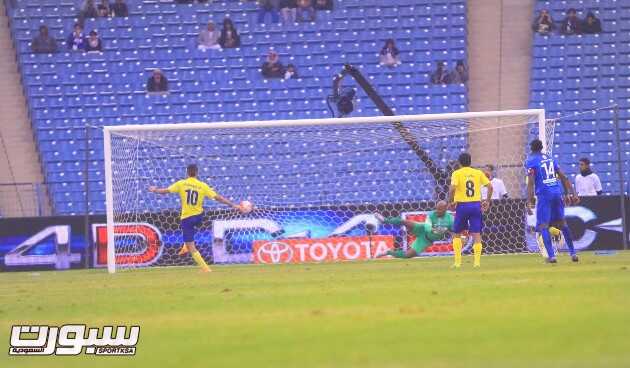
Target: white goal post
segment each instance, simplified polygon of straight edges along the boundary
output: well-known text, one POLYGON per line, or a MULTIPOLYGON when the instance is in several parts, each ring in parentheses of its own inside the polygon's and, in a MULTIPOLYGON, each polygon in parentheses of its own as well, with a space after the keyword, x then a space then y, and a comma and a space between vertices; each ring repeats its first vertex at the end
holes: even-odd
MULTIPOLYGON (((154 215, 162 211, 178 212, 178 205, 175 201, 155 198, 142 193, 148 184, 166 185, 182 178, 182 170, 175 170, 187 162, 201 163, 200 179, 206 181, 220 172, 230 172, 230 166, 239 165, 246 182, 241 185, 235 175, 230 174, 210 185, 234 200, 251 199, 261 213, 274 213, 295 208, 314 208, 318 206, 353 206, 375 212, 394 202, 409 204, 422 201, 432 202, 430 189, 423 185, 424 193, 416 196, 410 178, 414 175, 429 180, 441 164, 451 162, 460 151, 472 152, 474 166, 491 165, 499 169, 514 198, 523 197, 517 188, 523 184, 522 161, 528 149, 527 142, 536 135, 546 148, 552 146, 554 122, 546 121, 544 109, 343 118, 237 122, 124 125, 103 127, 107 232, 107 268, 111 274, 117 269, 115 224, 145 222, 168 224, 166 232, 175 240, 178 229, 176 215, 154 215), (341 193, 317 194, 316 188, 336 186, 341 193), (268 178, 255 180, 272 171, 279 183, 268 184, 268 178), (382 187, 374 180, 368 183, 368 175, 384 181, 391 174, 390 180, 382 187), (418 156, 418 149, 432 158, 431 165, 418 156), (366 157, 367 169, 353 169, 366 157), (307 181, 314 189, 309 191, 301 189, 307 181), (362 192, 370 192, 370 199, 362 198, 362 192), (283 165, 287 165, 287 174, 282 174, 283 165), (400 182, 393 181, 393 177, 400 177, 400 182), (392 169, 382 171, 385 166, 392 169)), ((190 264, 165 254, 169 261, 161 264, 190 264)), ((134 246, 122 244, 119 249, 134 246)), ((420 205, 413 210, 426 210, 420 205)))

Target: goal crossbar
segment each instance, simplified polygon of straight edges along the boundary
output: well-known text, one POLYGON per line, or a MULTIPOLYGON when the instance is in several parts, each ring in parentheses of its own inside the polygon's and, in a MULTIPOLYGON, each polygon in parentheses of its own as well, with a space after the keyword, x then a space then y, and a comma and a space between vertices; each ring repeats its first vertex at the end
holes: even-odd
POLYGON ((335 125, 387 123, 403 121, 412 122, 443 120, 459 120, 479 118, 493 118, 508 117, 528 115, 534 115, 538 116, 538 123, 544 126, 545 122, 545 109, 525 109, 523 110, 514 110, 475 112, 431 114, 383 116, 361 117, 333 118, 307 119, 284 120, 217 122, 185 123, 147 124, 140 124, 113 126, 105 126, 104 131, 108 132, 178 130, 217 129, 259 128, 276 127, 290 127, 320 125, 325 126, 335 125))

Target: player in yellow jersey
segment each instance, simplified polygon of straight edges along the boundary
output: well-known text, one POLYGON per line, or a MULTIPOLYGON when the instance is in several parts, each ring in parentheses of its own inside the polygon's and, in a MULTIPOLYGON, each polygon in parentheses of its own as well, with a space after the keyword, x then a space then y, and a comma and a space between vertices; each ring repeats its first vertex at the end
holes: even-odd
POLYGON ((197 179, 198 169, 196 165, 192 164, 187 166, 187 178, 176 182, 167 188, 158 188, 154 186, 149 187, 150 192, 161 194, 175 193, 179 194, 181 202, 181 227, 183 234, 184 245, 180 251, 180 255, 190 252, 193 259, 201 268, 202 272, 210 272, 210 269, 203 258, 195 247, 194 239, 196 228, 203 221, 203 202, 206 197, 226 205, 242 213, 246 213, 246 210, 237 205, 216 193, 213 189, 205 183, 197 179))
POLYGON ((458 159, 461 168, 453 172, 451 178, 451 185, 449 191, 449 202, 451 206, 456 212, 453 227, 454 234, 453 239, 454 261, 453 267, 458 268, 461 266, 462 258, 462 245, 461 236, 465 229, 473 236, 474 241, 473 245, 474 263, 474 267, 480 267, 480 258, 482 250, 481 233, 483 226, 483 218, 482 211, 486 211, 489 207, 492 196, 493 188, 489 180, 481 170, 471 168, 471 157, 469 153, 461 153, 458 159), (481 194, 481 188, 485 186, 487 189, 486 199, 482 201, 481 194))

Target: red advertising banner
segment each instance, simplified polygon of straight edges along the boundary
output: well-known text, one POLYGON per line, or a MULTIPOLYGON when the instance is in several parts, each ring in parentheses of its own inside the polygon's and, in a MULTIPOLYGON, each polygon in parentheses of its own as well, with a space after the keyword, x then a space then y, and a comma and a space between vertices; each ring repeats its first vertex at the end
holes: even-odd
POLYGON ((375 235, 373 236, 363 236, 333 237, 317 239, 290 239, 255 241, 253 245, 252 262, 260 264, 323 262, 362 260, 373 258, 377 254, 382 253, 394 248, 394 237, 389 235, 375 235))

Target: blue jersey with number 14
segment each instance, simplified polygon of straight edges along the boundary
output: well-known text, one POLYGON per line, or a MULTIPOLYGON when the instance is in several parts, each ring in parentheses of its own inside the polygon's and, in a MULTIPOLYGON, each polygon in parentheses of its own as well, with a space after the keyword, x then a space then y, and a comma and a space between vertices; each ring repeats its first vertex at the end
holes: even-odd
POLYGON ((529 174, 533 174, 535 179, 534 186, 535 184, 535 192, 536 196, 548 196, 562 194, 562 189, 561 184, 556 175, 556 171, 558 170, 558 166, 556 162, 545 154, 540 153, 536 153, 529 156, 526 162, 526 168, 529 174))

